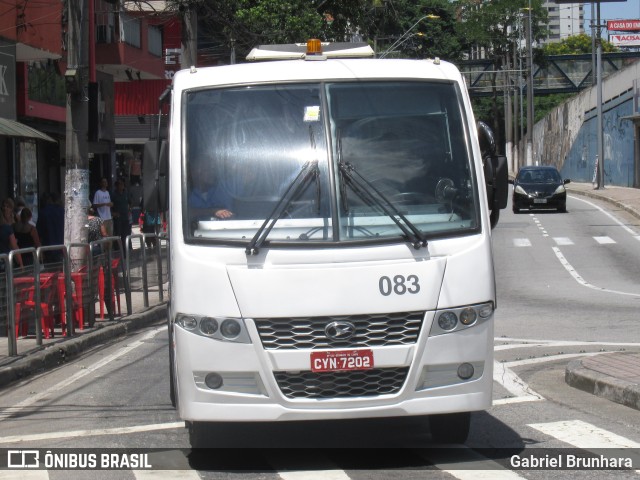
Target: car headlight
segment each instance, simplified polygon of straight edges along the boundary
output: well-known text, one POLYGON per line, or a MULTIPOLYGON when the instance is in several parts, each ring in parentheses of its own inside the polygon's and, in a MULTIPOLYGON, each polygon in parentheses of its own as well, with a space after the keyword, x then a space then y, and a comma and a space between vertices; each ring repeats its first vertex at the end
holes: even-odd
POLYGON ((561 185, 557 187, 554 193, 554 195, 557 194, 561 194, 565 192, 566 190, 564 185, 561 185))
POLYGON ((193 315, 189 314, 177 314, 175 320, 175 324, 194 334, 221 341, 228 341, 238 343, 252 343, 243 318, 214 317, 193 315))
POLYGON ((527 193, 520 185, 516 185, 514 190, 516 194, 517 193, 523 195, 527 195, 527 193))

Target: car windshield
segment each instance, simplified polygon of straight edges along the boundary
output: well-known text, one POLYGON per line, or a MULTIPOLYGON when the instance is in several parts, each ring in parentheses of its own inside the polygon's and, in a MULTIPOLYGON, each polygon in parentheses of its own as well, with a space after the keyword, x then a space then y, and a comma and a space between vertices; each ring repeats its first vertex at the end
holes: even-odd
POLYGON ((520 177, 520 182, 525 183, 537 184, 556 183, 561 183, 562 181, 559 172, 555 170, 551 169, 533 169, 529 170, 522 170, 520 177))
POLYGON ((454 83, 420 82, 383 82, 378 81, 275 85, 206 89, 187 92, 184 97, 184 147, 183 178, 184 229, 186 241, 206 241, 249 244, 255 235, 263 235, 268 243, 324 243, 428 239, 434 236, 467 234, 479 230, 479 208, 476 201, 477 188, 469 155, 469 143, 462 112, 460 93, 454 83))

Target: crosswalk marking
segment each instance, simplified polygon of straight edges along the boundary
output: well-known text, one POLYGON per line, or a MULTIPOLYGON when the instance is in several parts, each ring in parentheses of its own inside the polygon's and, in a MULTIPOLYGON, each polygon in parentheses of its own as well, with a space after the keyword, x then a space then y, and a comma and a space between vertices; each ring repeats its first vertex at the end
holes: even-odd
POLYGON ((570 239, 566 237, 554 237, 553 239, 558 246, 561 246, 574 245, 574 242, 570 239))
POLYGON ((516 247, 527 247, 531 246, 531 243, 529 239, 525 238, 515 238, 514 237, 513 242, 516 247))
POLYGON ((631 440, 595 426, 586 422, 578 420, 566 420, 557 422, 530 424, 528 426, 557 439, 578 448, 589 450, 594 449, 617 448, 640 448, 640 443, 631 440))
POLYGON ((616 243, 615 240, 614 240, 607 236, 593 236, 594 240, 600 244, 614 244, 616 243))
POLYGON ((420 452, 421 457, 427 460, 441 471, 447 473, 460 480, 492 479, 501 480, 512 480, 525 478, 515 472, 504 468, 504 467, 472 450, 461 445, 455 445, 455 448, 448 449, 446 448, 428 449, 420 452))
POLYGON ((201 478, 197 472, 193 470, 134 470, 133 473, 136 480, 160 480, 164 479, 179 480, 200 480, 201 478))
MULTIPOLYGON (((575 242, 571 238, 567 237, 552 237, 557 246, 566 246, 575 245, 575 242)), ((531 240, 527 238, 514 238, 512 239, 514 247, 531 247, 532 245, 531 240)), ((616 240, 615 240, 608 236, 595 236, 591 238, 593 238, 599 245, 616 244, 616 240)), ((640 235, 633 238, 640 240, 640 235)))

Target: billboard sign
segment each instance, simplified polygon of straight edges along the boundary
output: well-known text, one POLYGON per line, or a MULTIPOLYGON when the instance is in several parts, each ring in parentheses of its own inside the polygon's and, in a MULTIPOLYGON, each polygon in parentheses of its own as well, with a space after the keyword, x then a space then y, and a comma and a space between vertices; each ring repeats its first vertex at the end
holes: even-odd
POLYGON ((607 30, 612 31, 640 31, 640 20, 608 20, 607 23, 607 30))
POLYGON ((609 41, 615 46, 620 47, 635 47, 640 46, 640 34, 611 34, 609 37, 609 41))

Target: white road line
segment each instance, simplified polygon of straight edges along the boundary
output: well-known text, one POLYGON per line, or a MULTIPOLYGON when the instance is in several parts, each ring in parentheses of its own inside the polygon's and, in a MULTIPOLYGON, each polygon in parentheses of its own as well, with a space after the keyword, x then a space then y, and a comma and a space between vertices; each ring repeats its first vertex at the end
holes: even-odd
POLYGON ((514 238, 513 240, 514 246, 519 247, 529 247, 532 245, 529 239, 525 238, 514 238))
POLYGON ((596 242, 602 245, 603 244, 614 244, 616 243, 615 240, 614 240, 607 236, 595 236, 593 237, 596 242))
POLYGON ((595 449, 618 448, 640 448, 640 443, 631 440, 585 422, 578 420, 566 420, 557 422, 530 424, 528 426, 568 444, 578 448, 590 450, 595 449))
POLYGON ((553 250, 560 262, 579 284, 589 288, 603 292, 629 296, 636 297, 640 297, 640 294, 625 292, 617 291, 595 286, 589 283, 584 280, 567 260, 561 252, 558 247, 552 247, 553 250))
POLYGON ((0 413, 0 422, 10 417, 21 410, 32 405, 56 392, 60 391, 84 377, 93 373, 100 368, 111 363, 116 359, 129 353, 136 348, 144 344, 145 341, 155 336, 161 331, 166 330, 166 325, 152 330, 144 335, 140 339, 129 344, 113 354, 106 357, 100 361, 80 371, 64 380, 45 390, 31 396, 9 408, 5 408, 4 412, 0 413))
POLYGON ((612 353, 610 352, 594 352, 590 353, 574 353, 551 355, 544 357, 540 357, 504 362, 501 363, 509 368, 513 367, 550 362, 555 361, 568 359, 578 357, 588 357, 598 355, 605 353, 612 353))
POLYGON ((496 346, 495 349, 500 349, 517 348, 542 345, 563 346, 579 346, 584 345, 589 346, 623 346, 640 347, 640 343, 636 342, 599 342, 577 341, 550 340, 542 339, 530 339, 506 337, 495 337, 494 342, 523 342, 516 345, 510 345, 496 346))
POLYGON ((573 241, 567 237, 554 237, 553 239, 557 245, 561 246, 574 245, 573 241))
POLYGON ((124 435, 134 433, 173 429, 183 429, 185 425, 184 422, 167 422, 169 423, 142 425, 127 427, 119 427, 100 429, 93 429, 70 431, 60 431, 40 434, 22 435, 0 437, 0 444, 5 444, 18 445, 21 443, 51 440, 61 438, 81 437, 111 435, 124 435))
POLYGON ((420 456, 427 460, 441 471, 461 480, 491 479, 500 480, 511 480, 524 478, 513 471, 506 469, 501 465, 483 456, 471 449, 462 445, 455 445, 455 448, 441 448, 424 450, 419 452, 420 456))
POLYGON ((570 198, 586 203, 600 211, 611 219, 626 231, 632 235, 640 240, 640 235, 635 231, 626 225, 618 219, 613 215, 602 208, 587 200, 571 195, 570 198))
POLYGON ((537 401, 544 400, 544 398, 529 387, 527 383, 523 380, 508 367, 503 363, 494 361, 494 367, 493 380, 498 383, 510 393, 514 396, 508 399, 503 399, 494 403, 499 404, 520 402, 529 401, 537 401))

